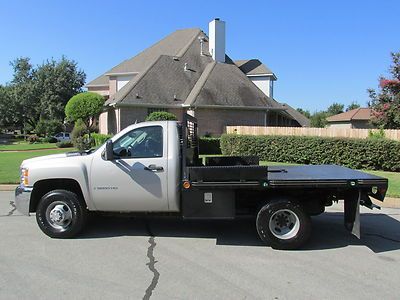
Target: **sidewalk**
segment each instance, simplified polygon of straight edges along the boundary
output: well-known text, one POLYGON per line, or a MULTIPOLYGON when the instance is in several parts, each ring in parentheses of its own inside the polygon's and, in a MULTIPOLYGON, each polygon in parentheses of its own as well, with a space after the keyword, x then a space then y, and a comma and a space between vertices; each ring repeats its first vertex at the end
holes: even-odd
MULTIPOLYGON (((373 203, 381 207, 392 208, 400 208, 400 198, 398 198, 386 197, 384 202, 382 202, 375 200, 371 198, 373 201, 373 203)), ((0 191, 14 191, 15 189, 18 185, 14 184, 0 184, 0 191)))

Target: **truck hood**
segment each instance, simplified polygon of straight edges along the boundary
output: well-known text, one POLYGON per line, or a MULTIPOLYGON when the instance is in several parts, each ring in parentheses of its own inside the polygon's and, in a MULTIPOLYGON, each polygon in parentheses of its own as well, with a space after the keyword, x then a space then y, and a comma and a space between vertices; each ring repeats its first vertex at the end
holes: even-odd
POLYGON ((67 152, 69 153, 56 154, 41 156, 25 160, 22 162, 21 167, 27 166, 27 165, 41 161, 46 161, 54 159, 59 159, 73 157, 85 155, 85 153, 75 152, 67 152))

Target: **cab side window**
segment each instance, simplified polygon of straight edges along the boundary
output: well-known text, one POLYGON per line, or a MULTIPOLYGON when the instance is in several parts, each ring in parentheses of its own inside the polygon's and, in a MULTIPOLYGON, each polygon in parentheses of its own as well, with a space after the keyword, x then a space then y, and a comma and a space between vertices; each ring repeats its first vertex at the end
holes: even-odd
POLYGON ((123 136, 114 143, 113 149, 116 156, 123 158, 146 158, 163 157, 163 130, 161 126, 149 126, 135 129, 129 132, 123 136))

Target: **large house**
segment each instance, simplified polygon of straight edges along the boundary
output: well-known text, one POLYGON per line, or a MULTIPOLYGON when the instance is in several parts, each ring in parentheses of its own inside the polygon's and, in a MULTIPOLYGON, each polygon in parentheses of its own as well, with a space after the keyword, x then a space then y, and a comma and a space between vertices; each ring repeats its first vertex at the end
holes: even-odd
POLYGON ((225 126, 230 125, 271 126, 304 126, 304 120, 299 120, 288 105, 282 105, 273 99, 273 83, 277 78, 270 69, 257 59, 232 61, 225 51, 225 22, 215 19, 209 23, 209 37, 201 29, 189 29, 177 30, 144 51, 114 67, 87 84, 88 90, 99 93, 107 98, 104 110, 99 119, 99 128, 101 133, 116 133, 133 123, 143 121, 150 112, 157 111, 168 111, 173 113, 180 119, 184 111, 198 118, 199 134, 209 134, 218 135, 224 132, 225 126))

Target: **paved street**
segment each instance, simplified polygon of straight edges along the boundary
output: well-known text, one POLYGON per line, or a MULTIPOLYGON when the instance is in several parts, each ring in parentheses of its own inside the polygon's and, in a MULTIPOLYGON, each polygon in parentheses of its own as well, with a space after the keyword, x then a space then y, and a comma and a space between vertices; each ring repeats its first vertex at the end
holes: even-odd
POLYGON ((344 299, 398 299, 400 295, 400 209, 384 209, 372 212, 362 208, 362 237, 360 241, 348 234, 343 227, 342 207, 338 204, 321 216, 313 218, 313 236, 306 249, 299 251, 277 251, 262 245, 257 236, 252 219, 241 219, 233 222, 223 221, 183 221, 171 218, 153 219, 110 218, 98 217, 92 219, 87 229, 79 238, 68 240, 50 239, 39 230, 34 217, 21 216, 13 207, 13 192, 0 192, 0 299, 128 299, 152 298, 157 299, 344 299))

